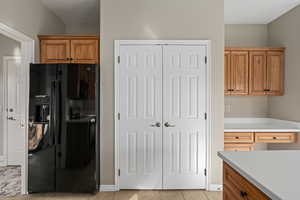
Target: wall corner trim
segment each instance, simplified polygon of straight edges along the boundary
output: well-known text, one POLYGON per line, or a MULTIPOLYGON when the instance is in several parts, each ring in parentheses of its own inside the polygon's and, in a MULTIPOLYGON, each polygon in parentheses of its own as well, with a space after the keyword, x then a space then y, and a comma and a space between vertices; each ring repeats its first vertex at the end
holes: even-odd
POLYGON ((102 192, 111 192, 118 191, 119 190, 117 186, 115 185, 100 185, 99 191, 102 192))

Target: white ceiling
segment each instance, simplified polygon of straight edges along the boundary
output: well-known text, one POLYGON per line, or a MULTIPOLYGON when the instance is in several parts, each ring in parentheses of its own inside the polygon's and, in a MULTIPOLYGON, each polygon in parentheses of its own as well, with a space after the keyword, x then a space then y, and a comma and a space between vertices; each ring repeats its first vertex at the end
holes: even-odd
POLYGON ((41 0, 43 4, 49 8, 51 10, 67 25, 72 24, 76 24, 80 25, 82 24, 95 25, 99 25, 99 0, 41 0))
POLYGON ((271 22, 277 18, 290 10, 300 4, 300 0, 224 0, 225 6, 225 24, 267 24, 271 22))

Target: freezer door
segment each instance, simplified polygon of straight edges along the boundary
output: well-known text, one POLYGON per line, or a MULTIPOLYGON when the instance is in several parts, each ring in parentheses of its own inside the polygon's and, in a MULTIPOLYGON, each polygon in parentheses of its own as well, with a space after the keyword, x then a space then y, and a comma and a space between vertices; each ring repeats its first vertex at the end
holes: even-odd
POLYGON ((95 192, 97 188, 96 181, 96 116, 96 65, 78 64, 70 64, 66 67, 60 68, 59 80, 61 81, 61 100, 62 112, 61 129, 57 143, 56 166, 56 188, 57 192, 73 192, 86 193, 95 192))
POLYGON ((56 151, 54 134, 55 136, 55 84, 57 76, 57 65, 31 64, 30 69, 30 98, 29 109, 28 154, 28 189, 29 193, 51 192, 55 192, 55 151, 56 151))

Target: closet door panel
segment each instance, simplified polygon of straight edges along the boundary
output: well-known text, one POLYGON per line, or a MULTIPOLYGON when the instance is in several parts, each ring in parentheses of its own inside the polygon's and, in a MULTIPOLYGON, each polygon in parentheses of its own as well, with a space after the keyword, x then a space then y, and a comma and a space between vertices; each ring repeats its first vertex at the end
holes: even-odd
POLYGON ((149 45, 145 46, 120 46, 120 80, 119 84, 120 92, 120 135, 119 139, 120 143, 120 189, 162 189, 162 99, 162 47, 155 45, 149 45))
POLYGON ((204 172, 206 159, 205 136, 206 125, 205 121, 206 103, 206 67, 205 58, 207 50, 205 46, 197 46, 172 45, 163 47, 163 113, 164 124, 163 135, 163 189, 201 189, 205 188, 205 179, 204 172))

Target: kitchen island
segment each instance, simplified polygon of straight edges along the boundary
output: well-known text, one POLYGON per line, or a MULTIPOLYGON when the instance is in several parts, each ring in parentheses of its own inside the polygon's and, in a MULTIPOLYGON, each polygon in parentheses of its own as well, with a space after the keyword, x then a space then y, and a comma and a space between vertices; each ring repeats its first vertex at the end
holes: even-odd
POLYGON ((224 151, 217 154, 224 160, 224 174, 223 172, 224 180, 224 200, 239 200, 237 199, 260 200, 268 199, 277 200, 295 200, 300 199, 300 189, 299 187, 300 173, 298 173, 300 166, 300 151, 258 151, 244 152, 224 151))

